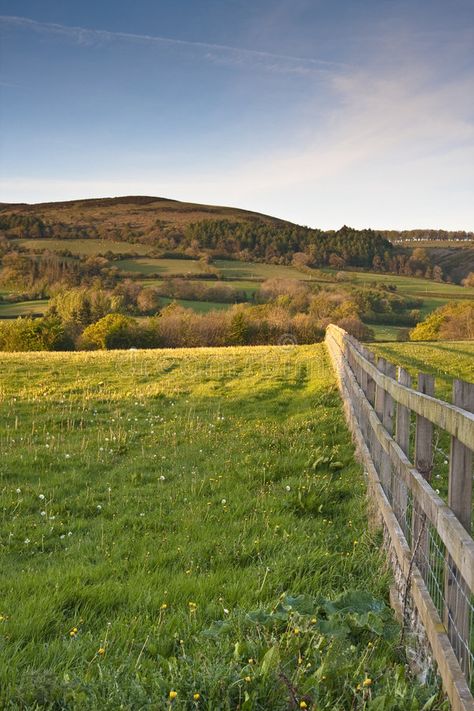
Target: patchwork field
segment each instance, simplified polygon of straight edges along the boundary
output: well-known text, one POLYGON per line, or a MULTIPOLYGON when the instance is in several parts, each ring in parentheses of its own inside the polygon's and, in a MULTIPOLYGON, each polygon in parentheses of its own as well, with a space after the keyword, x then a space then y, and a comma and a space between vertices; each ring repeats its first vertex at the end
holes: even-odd
POLYGON ((424 708, 445 709, 430 684, 421 687, 407 676, 398 643, 399 631, 386 604, 389 580, 381 555, 379 537, 368 529, 365 507, 365 484, 344 423, 341 404, 323 345, 292 348, 246 348, 56 354, 3 354, 0 375, 0 474, 2 566, 0 624, 0 707, 11 709, 240 709, 244 711, 297 708, 342 710, 369 708, 411 709, 424 708))

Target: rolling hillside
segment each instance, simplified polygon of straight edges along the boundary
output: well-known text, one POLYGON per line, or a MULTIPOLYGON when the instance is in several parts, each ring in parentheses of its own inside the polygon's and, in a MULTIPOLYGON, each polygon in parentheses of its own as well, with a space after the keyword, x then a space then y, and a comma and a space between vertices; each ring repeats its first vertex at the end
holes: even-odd
POLYGON ((46 226, 47 236, 60 238, 91 237, 95 236, 105 239, 135 242, 145 237, 151 238, 168 229, 183 230, 188 224, 205 220, 230 220, 234 222, 249 222, 262 221, 270 225, 283 225, 284 221, 265 215, 235 208, 204 205, 182 202, 165 198, 138 196, 125 196, 126 197, 78 200, 73 201, 32 204, 5 204, 0 206, 0 225, 13 216, 19 218, 17 226, 8 227, 8 231, 15 233, 19 236, 46 236, 40 234, 41 224, 46 226))

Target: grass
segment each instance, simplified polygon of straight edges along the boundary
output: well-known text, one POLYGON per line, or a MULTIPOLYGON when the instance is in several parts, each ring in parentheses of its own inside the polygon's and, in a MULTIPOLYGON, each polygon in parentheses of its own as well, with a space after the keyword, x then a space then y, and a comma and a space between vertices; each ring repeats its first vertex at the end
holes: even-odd
POLYGON ((369 324, 369 328, 374 332, 376 342, 377 341, 396 341, 399 333, 403 331, 406 331, 406 327, 380 324, 369 324))
MULTIPOLYGON (((380 551, 380 539, 367 528, 364 481, 344 424, 342 408, 323 344, 289 349, 268 347, 135 352, 3 354, 0 375, 0 475, 2 563, 0 625, 0 707, 11 709, 198 709, 285 710, 294 696, 313 709, 365 708, 372 697, 381 699, 377 709, 418 709, 433 691, 407 678, 396 642, 397 630, 386 607, 389 578, 380 551)), ((445 708, 436 701, 430 708, 445 708)))
MULTIPOLYGON (((255 281, 235 280, 228 280, 224 281, 220 280, 203 279, 195 280, 189 279, 190 283, 201 285, 208 287, 228 286, 238 290, 242 290, 246 292, 248 297, 251 298, 254 293, 260 288, 260 283, 255 281)), ((140 279, 140 283, 144 286, 163 286, 163 279, 145 279, 140 279)))
POLYGON ((42 238, 40 239, 21 239, 15 240, 15 243, 29 250, 39 250, 43 251, 48 250, 54 252, 70 251, 73 255, 86 256, 93 256, 110 252, 121 254, 127 253, 145 255, 152 251, 153 247, 151 246, 138 243, 114 242, 109 240, 91 239, 52 239, 42 238))
POLYGON ((14 318, 34 314, 42 314, 46 311, 48 303, 48 299, 41 299, 43 300, 27 301, 12 303, 0 302, 0 319, 5 318, 14 318))
POLYGON ((445 341, 441 342, 424 343, 412 342, 384 345, 374 345, 370 346, 377 354, 398 365, 405 367, 415 378, 419 372, 435 375, 435 389, 438 396, 451 402, 452 382, 454 378, 474 382, 474 341, 445 341))
POLYGON ((198 260, 186 259, 170 259, 148 258, 138 258, 140 259, 119 260, 113 264, 120 270, 125 271, 141 273, 145 275, 157 273, 170 276, 184 274, 202 274, 202 268, 198 260))
POLYGON ((290 266, 244 262, 236 260, 215 260, 214 264, 221 273, 225 279, 247 280, 251 279, 261 281, 272 278, 292 279, 308 281, 311 280, 307 273, 290 266))
POLYGON ((229 308, 233 305, 229 303, 214 302, 180 299, 175 300, 167 297, 160 297, 160 301, 163 305, 167 305, 175 301, 180 305, 184 307, 192 310, 198 313, 206 313, 217 310, 224 310, 229 308))
MULTIPOLYGON (((452 403, 452 390, 454 378, 474 382, 474 341, 465 341, 453 342, 447 341, 430 343, 406 343, 379 345, 372 344, 371 348, 379 355, 393 363, 404 367, 411 373, 415 388, 419 372, 435 376, 435 395, 439 398, 452 403)), ((447 433, 435 427, 434 433, 432 485, 446 502, 448 500, 448 485, 450 438, 447 433)), ((410 448, 410 459, 414 462, 414 445, 415 417, 412 413, 412 434, 410 448)))
MULTIPOLYGON (((468 288, 453 284, 435 282, 430 280, 414 277, 372 272, 360 272, 350 271, 345 273, 353 283, 357 284, 366 285, 374 282, 378 284, 395 284, 400 293, 405 294, 417 295, 421 298, 474 298, 474 288, 468 288)), ((324 272, 336 274, 334 270, 325 269, 324 272)))

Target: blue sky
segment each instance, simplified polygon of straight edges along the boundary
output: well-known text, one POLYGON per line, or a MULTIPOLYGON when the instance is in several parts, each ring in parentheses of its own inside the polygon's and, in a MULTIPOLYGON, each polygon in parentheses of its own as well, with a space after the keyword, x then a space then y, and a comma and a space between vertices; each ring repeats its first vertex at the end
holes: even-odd
POLYGON ((40 201, 129 194, 160 195, 191 201, 238 206, 325 228, 336 228, 344 224, 385 228, 436 227, 474 230, 474 0, 137 0, 133 3, 116 0, 0 0, 1 30, 0 67, 0 201, 40 201))

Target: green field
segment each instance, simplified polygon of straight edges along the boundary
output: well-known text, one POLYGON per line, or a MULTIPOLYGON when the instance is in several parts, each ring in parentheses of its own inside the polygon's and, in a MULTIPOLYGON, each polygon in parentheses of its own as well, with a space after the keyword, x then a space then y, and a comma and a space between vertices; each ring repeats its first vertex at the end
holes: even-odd
POLYGON ((133 259, 119 260, 113 264, 122 271, 141 273, 145 275, 155 273, 172 276, 172 275, 203 274, 202 266, 198 260, 186 259, 169 259, 147 258, 133 259))
POLYGON ((47 310, 48 299, 42 299, 44 300, 27 301, 12 303, 0 302, 0 319, 5 318, 11 318, 33 314, 35 315, 42 314, 47 310))
MULTIPOLYGON (((398 642, 399 632, 386 606, 389 578, 380 550, 380 537, 368 529, 365 507, 365 486, 344 421, 340 399, 323 345, 292 348, 244 348, 56 354, 3 354, 0 375, 0 445, 2 566, 0 624, 0 707, 11 709, 133 709, 281 710, 296 707, 325 711, 368 708, 369 700, 397 699, 392 710, 420 709, 434 691, 407 678, 398 642)), ((429 709, 446 708, 434 700, 429 709)))
MULTIPOLYGON (((402 276, 384 273, 345 271, 348 281, 358 284, 366 284, 374 282, 380 284, 394 284, 401 293, 418 295, 422 298, 474 298, 474 288, 468 288, 454 284, 440 283, 418 277, 402 276)), ((335 270, 323 269, 328 273, 336 274, 335 270)))
POLYGON ((153 250, 152 246, 137 243, 115 242, 109 240, 91 239, 53 239, 43 238, 39 239, 18 239, 13 242, 29 250, 38 251, 43 251, 48 250, 54 252, 70 251, 74 255, 85 256, 92 256, 109 252, 120 254, 126 253, 144 255, 148 254, 153 250))
MULTIPOLYGON (((435 377, 435 396, 452 403, 452 385, 454 377, 474 383, 474 341, 460 341, 458 342, 414 343, 405 343, 370 346, 377 354, 395 364, 405 367, 412 375, 414 387, 416 387, 418 373, 429 373, 435 377)), ((435 426, 434 433, 432 485, 444 500, 448 501, 448 484, 450 436, 435 426)), ((414 437, 412 437, 411 446, 411 460, 414 461, 414 437)), ((413 430, 414 435, 414 421, 415 417, 412 413, 413 430)))
MULTIPOLYGON (((260 283, 256 281, 237 280, 227 281, 212 279, 206 279, 192 280, 191 278, 190 282, 194 284, 204 285, 207 287, 215 287, 225 285, 237 290, 242 290, 246 292, 248 297, 251 298, 254 293, 260 288, 260 283)), ((163 286, 163 279, 147 279, 145 278, 138 281, 144 286, 163 286)))
POLYGON ((256 263, 244 262, 235 260, 215 260, 214 265, 221 273, 225 279, 249 280, 250 279, 261 281, 272 278, 291 279, 310 281, 311 277, 307 273, 290 266, 256 263))
MULTIPOLYGON (((272 278, 293 279, 311 281, 311 276, 295 268, 290 266, 245 262, 234 260, 215 260, 212 265, 218 270, 222 278, 227 281, 250 284, 272 278)), ((120 270, 139 272, 144 274, 159 273, 168 275, 185 274, 203 274, 203 268, 198 260, 182 259, 139 258, 140 259, 120 260, 115 264, 120 270)))
POLYGON ((185 308, 191 309, 197 313, 206 313, 217 310, 224 310, 230 308, 233 304, 227 303, 179 299, 173 299, 166 297, 160 297, 160 303, 167 305, 174 302, 185 308))
POLYGON ((435 378, 436 395, 451 402, 452 384, 453 377, 474 383, 474 341, 458 341, 458 342, 404 343, 386 345, 370 346, 375 352, 388 360, 409 370, 414 377, 420 372, 433 374, 435 378))

